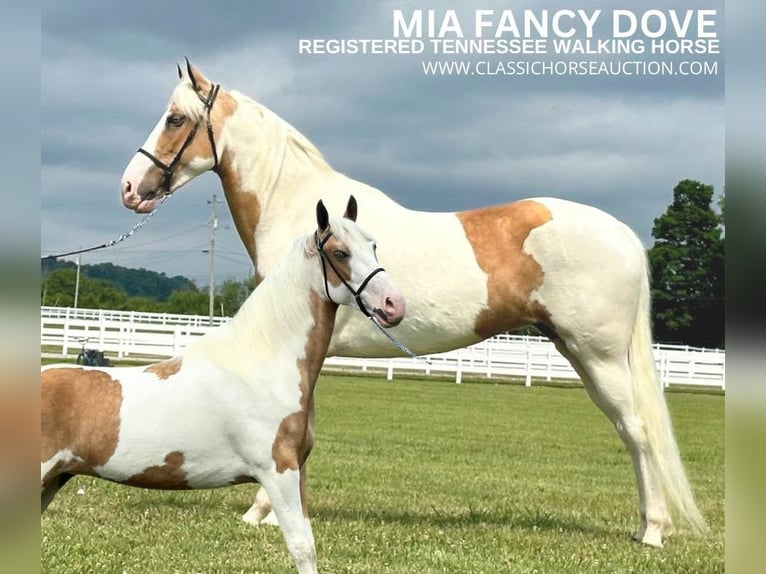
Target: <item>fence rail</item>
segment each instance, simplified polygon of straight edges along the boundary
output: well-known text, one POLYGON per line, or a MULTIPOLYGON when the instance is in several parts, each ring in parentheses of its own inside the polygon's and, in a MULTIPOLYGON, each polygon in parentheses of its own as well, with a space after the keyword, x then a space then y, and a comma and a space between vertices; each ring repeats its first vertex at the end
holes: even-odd
MULTIPOLYGON (((216 317, 211 327, 207 316, 201 316, 92 309, 41 307, 41 351, 48 356, 68 356, 78 353, 84 340, 87 347, 94 347, 120 358, 164 358, 179 354, 193 339, 226 322, 228 318, 216 317)), ((433 363, 408 358, 374 359, 339 357, 327 357, 325 367, 353 368, 365 371, 385 371, 387 378, 393 379, 395 372, 454 377, 457 384, 465 377, 523 377, 528 387, 534 380, 579 380, 578 375, 550 341, 545 338, 502 334, 465 348, 429 356, 433 363)), ((725 351, 684 346, 655 344, 654 351, 656 366, 662 385, 698 385, 725 389, 725 351)))

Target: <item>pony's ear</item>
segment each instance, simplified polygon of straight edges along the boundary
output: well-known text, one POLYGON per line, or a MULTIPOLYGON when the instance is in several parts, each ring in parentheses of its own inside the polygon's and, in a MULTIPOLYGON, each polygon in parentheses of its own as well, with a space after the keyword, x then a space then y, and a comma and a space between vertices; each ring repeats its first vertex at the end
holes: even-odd
POLYGON ((189 62, 188 58, 185 58, 187 74, 196 92, 204 92, 209 90, 211 85, 209 81, 189 62))
POLYGON ((357 218, 357 203, 353 195, 350 195, 346 208, 344 215, 344 217, 351 220, 355 222, 357 218))
POLYGON ((329 217, 328 212, 321 199, 317 202, 316 210, 317 226, 319 231, 324 232, 327 228, 329 224, 329 217))
POLYGON ((179 63, 177 63, 177 72, 179 80, 181 80, 183 77, 183 73, 179 63))

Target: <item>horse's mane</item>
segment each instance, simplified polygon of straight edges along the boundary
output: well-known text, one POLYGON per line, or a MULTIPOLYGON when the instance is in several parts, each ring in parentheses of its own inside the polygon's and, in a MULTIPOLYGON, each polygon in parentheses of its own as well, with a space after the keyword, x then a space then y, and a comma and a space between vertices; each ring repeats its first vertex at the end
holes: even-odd
MULTIPOLYGON (((258 188, 271 190, 279 178, 286 153, 291 153, 297 158, 306 160, 319 169, 331 169, 320 151, 309 139, 293 126, 265 106, 257 102, 242 92, 233 90, 228 92, 236 101, 238 105, 246 109, 258 119, 259 140, 265 142, 253 151, 254 174, 258 181, 253 182, 258 188)), ((196 121, 204 112, 204 107, 188 79, 183 79, 174 90, 171 100, 181 112, 196 121)))
POLYGON ((236 370, 237 354, 232 352, 233 348, 246 347, 251 354, 274 354, 287 348, 305 325, 306 317, 310 314, 308 293, 311 288, 314 272, 318 272, 318 267, 308 264, 312 236, 305 236, 296 240, 287 256, 274 268, 244 302, 229 323, 209 333, 195 341, 194 348, 203 349, 208 354, 214 354, 226 360, 228 367, 236 370))

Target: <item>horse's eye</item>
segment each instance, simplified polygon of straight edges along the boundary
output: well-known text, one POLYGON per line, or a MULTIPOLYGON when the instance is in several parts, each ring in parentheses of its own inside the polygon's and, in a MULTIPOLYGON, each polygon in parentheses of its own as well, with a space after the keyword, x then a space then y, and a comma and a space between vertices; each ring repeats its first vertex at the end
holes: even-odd
POLYGON ((342 261, 349 256, 348 255, 347 253, 341 250, 335 250, 333 253, 334 258, 338 261, 342 261))
POLYGON ((184 115, 178 114, 170 114, 166 120, 167 125, 175 127, 182 125, 185 119, 184 115))

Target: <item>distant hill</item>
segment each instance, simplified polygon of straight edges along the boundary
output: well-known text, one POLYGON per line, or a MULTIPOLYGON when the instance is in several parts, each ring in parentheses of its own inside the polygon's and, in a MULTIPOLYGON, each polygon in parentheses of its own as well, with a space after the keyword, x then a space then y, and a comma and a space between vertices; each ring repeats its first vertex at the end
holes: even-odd
MULTIPOLYGON (((109 284, 130 297, 144 297, 154 299, 158 301, 167 301, 173 291, 198 291, 193 281, 183 276, 169 277, 164 273, 149 270, 142 268, 132 268, 124 267, 110 263, 81 265, 81 275, 87 277, 100 280, 109 284)), ((76 263, 55 259, 42 259, 41 264, 41 272, 43 276, 60 269, 76 269, 76 263)))

